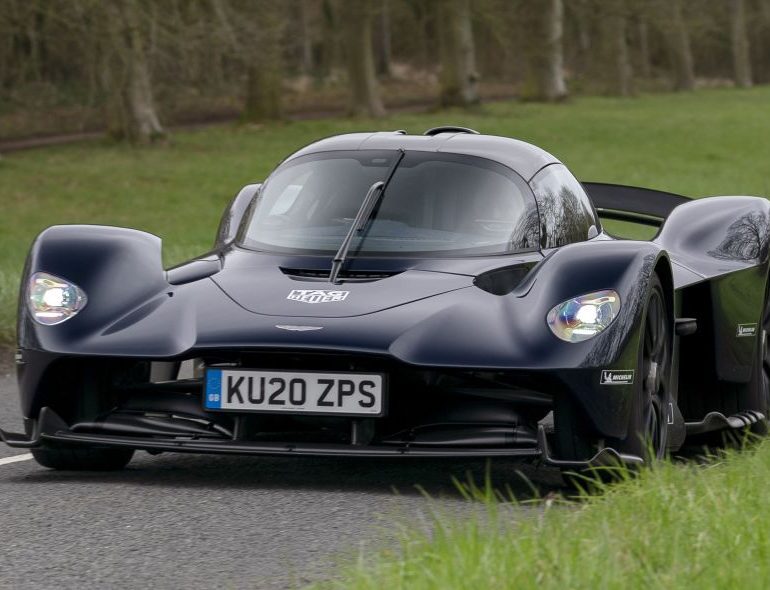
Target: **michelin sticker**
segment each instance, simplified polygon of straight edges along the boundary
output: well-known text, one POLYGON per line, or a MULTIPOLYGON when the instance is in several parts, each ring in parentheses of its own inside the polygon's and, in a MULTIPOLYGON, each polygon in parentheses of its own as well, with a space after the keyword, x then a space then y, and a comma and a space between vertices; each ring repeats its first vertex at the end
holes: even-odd
POLYGON ((752 323, 750 324, 739 324, 737 327, 737 337, 752 337, 756 335, 757 329, 757 323, 752 323))
POLYGON ((635 370, 603 370, 601 374, 600 385, 629 385, 634 383, 635 370))

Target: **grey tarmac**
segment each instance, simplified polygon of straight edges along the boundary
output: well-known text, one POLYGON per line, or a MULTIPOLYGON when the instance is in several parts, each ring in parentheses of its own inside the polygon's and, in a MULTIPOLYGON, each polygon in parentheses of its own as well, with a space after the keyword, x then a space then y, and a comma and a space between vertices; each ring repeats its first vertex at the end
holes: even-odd
MULTIPOLYGON (((150 455, 140 451, 125 471, 113 473, 54 472, 40 467, 31 459, 0 465, 0 588, 241 588, 264 589, 295 588, 333 575, 341 564, 364 551, 373 551, 393 544, 400 526, 429 526, 431 512, 436 509, 463 516, 480 507, 459 497, 451 478, 483 480, 487 467, 486 461, 338 459, 200 456, 177 454, 150 455)), ((516 473, 519 469, 545 493, 560 484, 559 472, 508 462, 492 463, 490 473, 495 486, 509 485, 523 497, 532 493, 516 473)), ((0 428, 20 430, 20 417, 14 377, 7 370, 0 373, 0 428)), ((0 446, 0 460, 27 452, 0 446)), ((510 517, 524 516, 533 509, 516 507, 510 517)))

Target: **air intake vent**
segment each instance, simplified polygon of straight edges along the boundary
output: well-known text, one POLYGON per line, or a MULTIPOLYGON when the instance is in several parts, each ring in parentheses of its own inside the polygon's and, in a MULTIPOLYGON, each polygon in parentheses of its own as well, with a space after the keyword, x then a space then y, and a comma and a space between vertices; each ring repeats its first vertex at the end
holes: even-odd
POLYGON ((439 127, 431 128, 424 132, 424 136, 434 136, 443 133, 460 133, 475 134, 479 134, 479 132, 475 130, 469 128, 457 126, 441 126, 439 127))
POLYGON ((502 268, 486 272, 476 277, 474 281, 475 286, 492 294, 502 296, 513 292, 526 276, 533 265, 527 264, 502 268))
MULTIPOLYGON (((344 281, 353 282, 371 282, 391 277, 401 273, 401 271, 342 271, 338 278, 344 281)), ((328 280, 330 271, 323 269, 307 269, 283 268, 279 269, 286 275, 296 280, 315 281, 324 281, 328 280)))

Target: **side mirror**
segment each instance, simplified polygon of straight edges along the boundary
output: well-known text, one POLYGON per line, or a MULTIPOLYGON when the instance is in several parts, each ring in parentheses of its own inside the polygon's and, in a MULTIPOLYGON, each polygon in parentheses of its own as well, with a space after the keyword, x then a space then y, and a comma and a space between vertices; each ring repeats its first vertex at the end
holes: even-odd
POLYGON ((236 236, 241 222, 246 211, 258 193, 262 185, 262 183, 246 185, 239 191, 231 201, 225 210, 221 218, 214 246, 215 249, 219 249, 233 242, 236 236))

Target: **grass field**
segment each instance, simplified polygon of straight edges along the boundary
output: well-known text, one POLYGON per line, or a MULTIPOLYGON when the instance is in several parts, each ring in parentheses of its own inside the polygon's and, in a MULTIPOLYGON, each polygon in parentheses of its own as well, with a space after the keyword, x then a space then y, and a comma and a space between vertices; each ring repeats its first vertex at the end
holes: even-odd
MULTIPOLYGON (((711 90, 692 94, 647 96, 632 100, 584 97, 563 105, 495 103, 476 113, 452 112, 398 116, 377 122, 333 120, 278 124, 260 128, 219 128, 176 135, 170 146, 139 150, 109 144, 93 143, 9 155, 0 161, 0 295, 7 304, 0 309, 0 343, 11 344, 19 273, 29 244, 40 230, 54 223, 97 223, 131 226, 161 235, 168 264, 209 248, 222 208, 242 184, 262 179, 283 156, 316 138, 344 131, 405 128, 414 133, 439 124, 459 124, 536 143, 563 159, 581 179, 641 185, 696 196, 715 194, 769 194, 770 128, 770 87, 745 91, 711 90)), ((568 510, 549 508, 542 517, 512 526, 506 523, 502 507, 489 503, 496 526, 484 526, 481 520, 458 522, 440 518, 431 537, 407 532, 401 553, 383 552, 344 572, 340 587, 404 589, 701 587, 706 588, 765 588, 770 580, 770 529, 765 522, 770 500, 770 441, 755 450, 713 461, 708 468, 667 464, 568 510)))
POLYGON ((0 342, 11 343, 18 277, 28 246, 41 229, 56 223, 95 223, 135 227, 160 235, 164 241, 164 258, 169 264, 207 249, 212 242, 219 216, 227 201, 243 184, 262 179, 289 152, 318 138, 345 131, 405 128, 414 134, 439 124, 461 124, 485 132, 515 137, 538 144, 564 160, 581 179, 610 181, 647 186, 693 195, 720 194, 770 194, 770 176, 766 172, 770 152, 770 87, 746 91, 712 90, 692 94, 647 96, 636 99, 582 98, 563 105, 500 103, 487 105, 477 113, 453 112, 401 115, 378 121, 321 120, 278 124, 257 128, 223 127, 177 134, 169 146, 140 150, 99 142, 10 154, 0 161, 0 297, 10 303, 0 309, 0 342))
MULTIPOLYGON (((712 459, 707 465, 667 463, 589 497, 567 508, 541 503, 541 512, 533 518, 508 521, 506 503, 487 499, 487 508, 482 516, 461 521, 437 512, 429 534, 412 528, 403 533, 399 551, 384 551, 348 567, 336 581, 318 587, 354 590, 414 590, 543 589, 563 590, 695 588, 700 589, 766 589, 770 578, 770 530, 767 525, 768 485, 770 478, 770 440, 755 449, 726 453, 712 459)), ((476 499, 490 498, 483 489, 476 499)))

